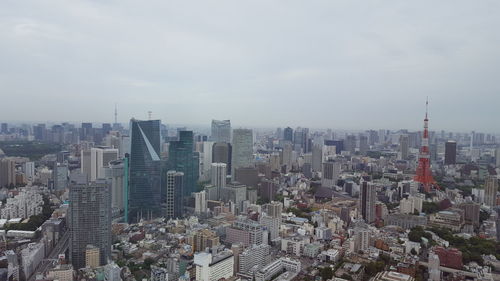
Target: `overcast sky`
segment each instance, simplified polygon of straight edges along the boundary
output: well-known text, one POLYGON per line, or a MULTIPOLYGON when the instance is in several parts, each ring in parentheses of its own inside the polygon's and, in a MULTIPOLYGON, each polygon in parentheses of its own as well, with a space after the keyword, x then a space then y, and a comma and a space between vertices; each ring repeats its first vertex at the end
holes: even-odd
POLYGON ((430 129, 500 132, 500 1, 400 1, 331 1, 260 1, 256 0, 150 1, 103 0, 87 1, 34 1, 2 0, 0 7, 0 120, 50 121, 57 120, 113 122, 114 103, 118 104, 119 121, 126 122, 132 117, 145 119, 149 110, 164 123, 209 124, 211 119, 231 119, 234 126, 307 126, 313 128, 363 129, 367 128, 420 129, 425 109, 425 97, 430 96, 430 129))

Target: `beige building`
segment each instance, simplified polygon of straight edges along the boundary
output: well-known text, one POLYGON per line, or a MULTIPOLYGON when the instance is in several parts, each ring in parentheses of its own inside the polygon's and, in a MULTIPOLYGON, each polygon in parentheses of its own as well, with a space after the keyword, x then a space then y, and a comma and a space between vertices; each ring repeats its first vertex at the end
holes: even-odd
POLYGON ((62 264, 48 271, 48 273, 47 277, 50 279, 62 281, 72 281, 73 279, 73 268, 71 264, 62 264))
POLYGON ((87 245, 87 247, 85 253, 85 263, 86 267, 91 268, 95 268, 100 266, 100 255, 99 248, 96 247, 92 245, 87 245))

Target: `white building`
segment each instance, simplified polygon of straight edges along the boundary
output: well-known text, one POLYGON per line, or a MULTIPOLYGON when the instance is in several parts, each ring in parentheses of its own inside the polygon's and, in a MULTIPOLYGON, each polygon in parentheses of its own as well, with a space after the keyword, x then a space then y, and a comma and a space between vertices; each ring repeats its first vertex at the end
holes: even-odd
POLYGON ((81 172, 87 174, 87 176, 90 181, 94 181, 99 178, 105 178, 105 172, 104 168, 108 167, 110 162, 118 159, 119 154, 119 150, 114 148, 100 147, 90 148, 90 151, 85 151, 85 150, 81 152, 81 172))
POLYGON ((44 243, 40 242, 38 243, 33 243, 29 244, 27 248, 23 249, 21 252, 21 257, 22 269, 24 273, 27 278, 34 273, 36 268, 40 262, 44 259, 45 255, 45 248, 44 243))
POLYGON ((217 281, 221 279, 226 279, 232 277, 234 274, 234 257, 232 251, 226 250, 214 256, 212 254, 204 252, 194 254, 194 263, 196 267, 196 280, 201 281, 217 281))
POLYGON ((206 191, 203 190, 194 194, 195 200, 195 213, 198 214, 206 213, 207 209, 206 191))
POLYGON ((296 273, 300 272, 301 268, 301 261, 292 259, 286 257, 282 257, 270 263, 255 273, 255 281, 265 281, 269 280, 279 273, 284 271, 283 270, 296 273))
POLYGON ((43 196, 37 190, 33 189, 25 188, 20 191, 19 194, 12 198, 8 198, 5 204, 1 210, 1 219, 24 218, 28 218, 31 216, 40 214, 42 212, 43 200, 43 196))

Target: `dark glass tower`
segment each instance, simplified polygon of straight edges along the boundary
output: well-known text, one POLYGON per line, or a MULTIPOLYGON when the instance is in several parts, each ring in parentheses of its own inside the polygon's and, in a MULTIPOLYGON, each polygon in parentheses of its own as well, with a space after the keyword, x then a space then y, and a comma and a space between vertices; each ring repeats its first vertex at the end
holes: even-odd
POLYGON ((199 176, 199 154, 194 152, 193 135, 193 131, 179 131, 179 140, 170 142, 169 149, 169 160, 168 169, 184 173, 184 178, 183 195, 187 196, 196 191, 197 187, 197 183, 199 176))
POLYGON ((132 119, 130 123, 131 133, 131 146, 129 162, 129 176, 130 180, 129 189, 129 221, 133 222, 137 221, 141 218, 150 218, 162 215, 161 208, 162 199, 161 192, 161 175, 162 167, 160 157, 160 120, 155 120, 141 121, 132 119))

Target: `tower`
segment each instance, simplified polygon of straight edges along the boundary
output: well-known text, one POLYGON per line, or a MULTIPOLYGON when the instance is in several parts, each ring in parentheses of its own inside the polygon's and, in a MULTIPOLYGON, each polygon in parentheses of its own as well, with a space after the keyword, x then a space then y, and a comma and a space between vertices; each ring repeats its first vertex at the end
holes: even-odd
POLYGON ((414 180, 422 185, 425 192, 430 192, 433 185, 437 186, 435 181, 432 176, 432 172, 430 168, 430 157, 429 144, 428 121, 428 114, 427 109, 428 105, 428 101, 426 101, 426 112, 424 122, 424 129, 422 139, 422 143, 419 156, 419 161, 414 180))
POLYGON ((183 181, 184 173, 170 170, 166 174, 165 178, 166 184, 166 210, 165 215, 167 219, 178 218, 182 217, 183 211, 183 202, 182 198, 183 194, 183 181))
POLYGON ((364 181, 361 186, 360 197, 360 212, 362 217, 367 223, 371 223, 375 221, 375 209, 376 193, 375 186, 370 182, 364 181))
POLYGON ((452 165, 456 164, 456 160, 457 144, 455 141, 450 141, 452 140, 445 142, 445 155, 444 164, 447 165, 452 165))

